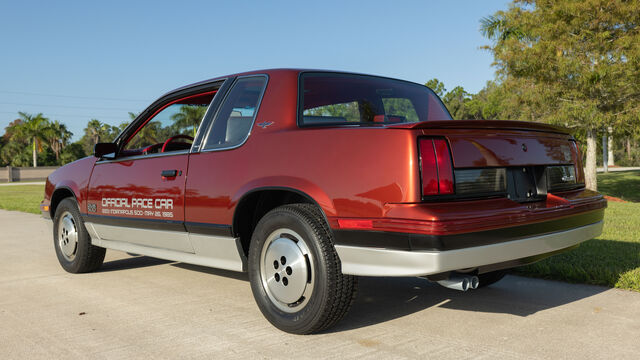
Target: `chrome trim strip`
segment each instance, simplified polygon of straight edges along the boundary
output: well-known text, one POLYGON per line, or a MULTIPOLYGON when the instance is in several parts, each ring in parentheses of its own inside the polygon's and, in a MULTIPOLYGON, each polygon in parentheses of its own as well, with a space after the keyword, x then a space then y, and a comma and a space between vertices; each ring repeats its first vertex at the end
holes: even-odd
MULTIPOLYGON (((226 96, 227 89, 222 89, 229 78, 225 78, 221 85, 217 89, 215 94, 207 108, 198 128, 190 149, 188 153, 194 153, 199 151, 202 146, 204 138, 208 134, 208 130, 215 117, 215 113, 211 115, 211 121, 207 121, 207 118, 212 110, 212 107, 216 101, 216 96, 226 96), (205 129, 202 129, 204 125, 205 129), (222 94, 220 93, 224 90, 222 94)), ((222 101, 215 106, 216 114, 218 108, 222 101)))
POLYGON ((268 74, 252 74, 237 77, 234 82, 226 93, 224 98, 221 102, 211 122, 199 149, 199 153, 208 152, 229 150, 241 147, 246 143, 251 134, 260 110, 261 104, 270 79, 268 74), (249 131, 243 140, 243 141, 236 145, 227 147, 211 149, 206 149, 206 144, 210 135, 220 110, 223 107, 228 95, 232 90, 238 80, 253 77, 263 77, 266 79, 264 87, 257 102, 256 111, 253 117, 249 131))
POLYGON ((603 221, 569 230, 501 243, 447 251, 408 251, 338 245, 334 246, 341 260, 343 274, 366 276, 420 276, 476 267, 504 262, 553 252, 567 248, 596 237, 602 233, 603 221))
POLYGON ((177 151, 163 153, 159 153, 143 155, 136 155, 124 157, 113 159, 106 159, 97 161, 96 164, 113 163, 125 161, 129 161, 143 159, 164 157, 189 154, 189 150, 181 150, 177 151))

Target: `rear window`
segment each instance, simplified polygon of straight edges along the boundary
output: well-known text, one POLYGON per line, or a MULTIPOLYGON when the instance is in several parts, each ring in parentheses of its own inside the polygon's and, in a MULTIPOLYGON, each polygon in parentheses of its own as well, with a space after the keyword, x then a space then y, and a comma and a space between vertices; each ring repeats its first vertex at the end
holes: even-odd
POLYGON ((436 120, 451 120, 451 117, 439 98, 427 87, 403 81, 362 75, 327 73, 303 73, 300 78, 300 103, 299 124, 307 126, 364 125, 378 125, 436 120))

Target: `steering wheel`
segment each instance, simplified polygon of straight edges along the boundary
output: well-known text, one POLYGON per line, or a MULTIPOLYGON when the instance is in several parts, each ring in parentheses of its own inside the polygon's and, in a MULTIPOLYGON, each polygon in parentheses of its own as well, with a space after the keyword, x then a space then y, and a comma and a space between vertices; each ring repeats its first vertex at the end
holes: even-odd
POLYGON ((148 154, 152 151, 156 149, 161 147, 163 145, 161 144, 152 144, 142 149, 141 152, 143 155, 147 155, 148 154))
POLYGON ((169 138, 164 142, 161 152, 165 152, 167 145, 173 141, 173 140, 183 138, 183 139, 187 139, 193 142, 194 138, 190 136, 179 134, 181 135, 176 135, 169 138))

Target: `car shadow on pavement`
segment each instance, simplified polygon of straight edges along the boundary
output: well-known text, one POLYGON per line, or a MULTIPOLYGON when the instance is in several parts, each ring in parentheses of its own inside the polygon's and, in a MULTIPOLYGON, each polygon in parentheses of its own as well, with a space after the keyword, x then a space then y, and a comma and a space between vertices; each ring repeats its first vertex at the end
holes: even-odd
POLYGON ((208 267, 183 263, 176 263, 171 265, 173 266, 188 270, 200 272, 218 276, 223 276, 228 278, 232 278, 238 280, 246 281, 248 286, 248 273, 238 272, 208 267))
POLYGON ((138 268, 154 266, 172 263, 173 261, 166 260, 145 256, 141 256, 132 254, 128 254, 133 256, 131 257, 109 261, 105 261, 101 267, 97 272, 104 272, 117 271, 138 268))
POLYGON ((516 276, 507 276, 501 281, 486 288, 462 292, 445 288, 421 278, 379 278, 363 277, 359 278, 359 293, 350 311, 345 318, 334 327, 327 330, 328 333, 346 331, 381 323, 431 308, 443 308, 462 311, 501 313, 524 317, 540 311, 556 307, 598 294, 609 289, 604 287, 585 285, 577 285, 553 281, 527 278, 516 276))

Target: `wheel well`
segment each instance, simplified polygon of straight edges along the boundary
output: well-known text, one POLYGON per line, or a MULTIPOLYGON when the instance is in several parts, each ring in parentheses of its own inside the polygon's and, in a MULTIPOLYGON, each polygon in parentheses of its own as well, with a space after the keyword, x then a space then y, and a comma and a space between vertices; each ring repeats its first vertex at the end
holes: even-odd
POLYGON ((261 190, 250 193, 241 199, 236 208, 232 227, 233 235, 239 237, 245 255, 248 255, 251 238, 256 225, 265 214, 275 208, 284 205, 298 203, 308 203, 318 206, 316 202, 306 194, 297 191, 286 189, 272 189, 268 190, 261 190))
POLYGON ((58 188, 60 189, 56 189, 52 195, 51 199, 50 208, 50 215, 52 220, 55 216, 55 212, 59 203, 64 199, 68 197, 73 197, 75 200, 75 196, 74 193, 70 190, 66 188, 58 188))

